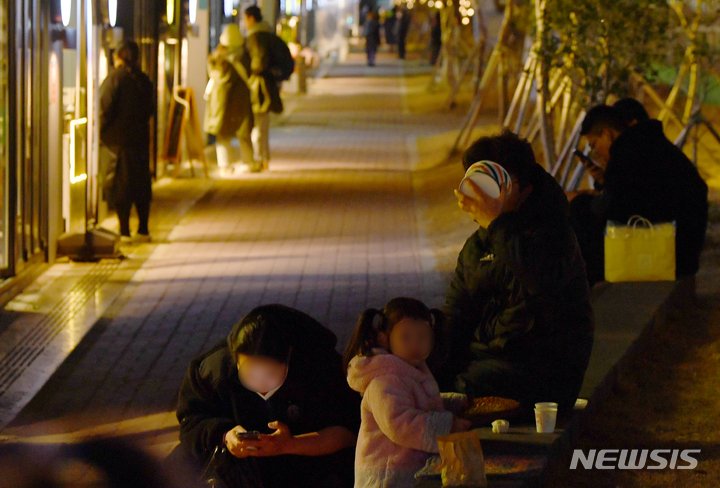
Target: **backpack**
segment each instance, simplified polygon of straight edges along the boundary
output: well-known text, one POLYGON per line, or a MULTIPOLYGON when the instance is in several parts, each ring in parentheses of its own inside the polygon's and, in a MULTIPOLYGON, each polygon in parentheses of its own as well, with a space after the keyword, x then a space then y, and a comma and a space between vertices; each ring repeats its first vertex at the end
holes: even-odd
POLYGON ((264 37, 268 49, 269 65, 268 69, 276 81, 287 81, 291 76, 295 67, 295 62, 286 43, 278 36, 270 32, 258 32, 256 35, 264 37))

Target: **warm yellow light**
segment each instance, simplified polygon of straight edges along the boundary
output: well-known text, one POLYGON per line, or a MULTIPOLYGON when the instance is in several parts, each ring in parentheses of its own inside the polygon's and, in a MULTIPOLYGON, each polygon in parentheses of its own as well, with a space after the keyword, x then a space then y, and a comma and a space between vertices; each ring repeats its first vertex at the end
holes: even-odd
POLYGON ((174 22, 175 4, 175 0, 167 0, 166 12, 168 25, 172 25, 174 22))
POLYGON ((458 8, 460 12, 464 17, 467 13, 467 9, 465 7, 462 6, 458 8))
POLYGON ((471 8, 467 10, 467 15, 469 16, 473 16, 475 12, 474 13, 474 9, 471 8))
POLYGON ((464 25, 468 25, 470 21, 470 19, 466 17, 465 16, 462 20, 462 24, 464 25))
POLYGON ((70 126, 70 183, 73 184, 87 179, 87 174, 75 175, 76 159, 76 143, 75 130, 78 125, 87 124, 87 118, 81 118, 79 119, 71 120, 69 124, 70 126))

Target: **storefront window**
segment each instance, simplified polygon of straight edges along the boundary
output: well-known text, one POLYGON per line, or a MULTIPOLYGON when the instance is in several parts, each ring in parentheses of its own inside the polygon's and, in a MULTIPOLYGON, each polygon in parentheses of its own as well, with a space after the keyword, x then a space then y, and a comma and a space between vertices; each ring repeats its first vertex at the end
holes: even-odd
POLYGON ((4 269, 8 267, 7 238, 8 206, 8 120, 7 116, 8 110, 8 58, 9 54, 8 47, 8 0, 0 0, 0 268, 4 269))

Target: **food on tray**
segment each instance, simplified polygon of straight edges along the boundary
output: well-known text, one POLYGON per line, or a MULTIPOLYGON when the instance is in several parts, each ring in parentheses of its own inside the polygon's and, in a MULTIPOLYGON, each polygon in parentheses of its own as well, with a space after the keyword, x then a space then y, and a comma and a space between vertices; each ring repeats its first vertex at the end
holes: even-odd
POLYGON ((483 397, 474 399, 473 404, 469 409, 464 412, 463 416, 467 417, 471 417, 496 413, 516 410, 520 408, 520 403, 514 400, 500 397, 483 397))

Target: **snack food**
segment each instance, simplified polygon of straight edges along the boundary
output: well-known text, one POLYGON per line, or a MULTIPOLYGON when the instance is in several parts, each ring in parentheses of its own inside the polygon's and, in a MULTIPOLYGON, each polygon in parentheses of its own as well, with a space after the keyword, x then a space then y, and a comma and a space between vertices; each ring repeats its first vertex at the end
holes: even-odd
POLYGON ((472 421, 474 427, 488 425, 492 422, 499 419, 510 418, 520 413, 521 406, 520 403, 514 400, 500 397, 481 397, 473 400, 473 405, 461 415, 463 417, 472 421))

